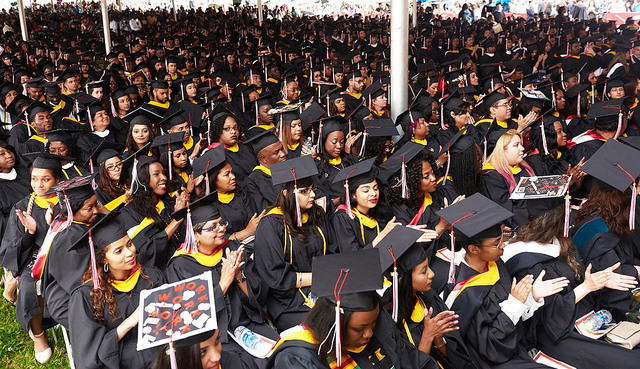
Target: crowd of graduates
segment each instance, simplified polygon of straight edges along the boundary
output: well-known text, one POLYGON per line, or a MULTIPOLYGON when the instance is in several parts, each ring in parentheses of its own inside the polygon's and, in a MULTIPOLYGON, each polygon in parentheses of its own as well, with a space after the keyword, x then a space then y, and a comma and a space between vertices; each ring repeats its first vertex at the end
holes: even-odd
MULTIPOLYGON (((538 353, 577 368, 635 368, 640 351, 582 335, 575 327, 576 320, 592 311, 609 310, 615 323, 635 318, 640 307, 635 289, 640 271, 640 238, 635 231, 637 186, 640 173, 640 117, 637 93, 640 74, 640 42, 635 22, 570 21, 561 15, 551 19, 505 19, 501 24, 437 19, 426 9, 403 42, 409 42, 406 111, 391 119, 389 17, 286 17, 259 25, 252 9, 180 11, 178 21, 142 22, 142 32, 114 34, 109 54, 93 27, 39 28, 29 42, 10 32, 3 35, 0 71, 0 263, 3 267, 4 298, 15 304, 16 320, 34 341, 35 360, 44 364, 53 355, 45 332, 58 324, 68 330, 75 368, 545 368, 533 358, 538 353), (157 349, 136 350, 141 291, 192 277, 211 270, 218 329, 157 349), (565 178, 567 195, 550 190, 537 199, 515 197, 524 177, 565 178), (231 336, 239 326, 277 342, 268 359, 255 358, 231 336)), ((28 22, 64 25, 61 16, 81 17, 69 12, 56 15, 33 12, 28 22)), ((82 13, 82 25, 99 13, 82 13)))

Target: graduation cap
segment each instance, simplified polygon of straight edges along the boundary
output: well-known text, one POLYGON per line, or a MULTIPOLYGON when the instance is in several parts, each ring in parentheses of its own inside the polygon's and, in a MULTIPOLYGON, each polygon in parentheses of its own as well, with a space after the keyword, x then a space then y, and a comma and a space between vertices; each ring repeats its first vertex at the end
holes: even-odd
POLYGON ((397 117, 396 121, 396 125, 400 125, 404 132, 412 130, 421 118, 425 118, 421 110, 414 110, 410 108, 410 109, 403 112, 397 117))
POLYGON ((6 81, 0 85, 0 95, 6 95, 8 92, 13 91, 19 91, 18 88, 18 86, 8 81, 6 81))
POLYGON ((41 102, 36 100, 37 101, 34 101, 26 108, 25 115, 28 119, 27 124, 29 124, 29 121, 33 121, 34 120, 36 115, 43 112, 51 113, 53 108, 41 102))
POLYGON ((45 169, 56 171, 62 169, 61 161, 73 161, 73 158, 64 156, 41 152, 30 152, 22 155, 32 162, 31 166, 32 168, 45 169))
POLYGON ((113 243, 127 236, 125 228, 119 218, 119 212, 115 210, 110 212, 95 222, 91 228, 79 238, 75 241, 70 250, 78 250, 84 247, 88 242, 90 253, 91 267, 92 271, 93 289, 99 289, 100 287, 95 256, 95 252, 104 249, 113 243))
POLYGON ((420 144, 412 142, 409 142, 404 145, 392 155, 386 161, 380 165, 380 171, 378 176, 385 184, 395 173, 400 172, 400 176, 397 179, 402 187, 402 199, 409 199, 409 191, 406 180, 406 165, 417 155, 424 149, 424 146, 420 144))
MULTIPOLYGON (((473 195, 457 203, 451 205, 435 213, 451 224, 451 250, 452 258, 455 257, 455 241, 454 230, 460 233, 467 242, 476 242, 480 240, 501 236, 502 232, 501 226, 503 222, 512 217, 514 214, 479 193, 473 195)), ((448 283, 455 283, 455 260, 452 259, 449 271, 448 283)))
POLYGON ((193 162, 193 177, 196 178, 204 174, 206 187, 205 190, 205 194, 208 195, 210 191, 210 179, 209 177, 210 173, 222 169, 222 164, 226 162, 226 158, 223 144, 208 150, 199 157, 193 162))
MULTIPOLYGON (((294 197, 297 199, 298 186, 302 183, 299 182, 308 178, 317 176, 318 172, 317 168, 312 157, 307 155, 296 158, 277 163, 270 166, 273 186, 288 183, 293 183, 294 197)), ((298 201, 296 201, 296 213, 297 227, 302 228, 302 219, 301 210, 298 201)), ((306 183, 307 181, 302 182, 306 183)))
POLYGON ((424 262, 432 254, 426 252, 422 245, 416 243, 423 233, 423 231, 413 228, 400 225, 393 228, 375 247, 379 252, 380 264, 382 274, 392 267, 394 268, 391 273, 393 286, 393 296, 392 319, 397 322, 399 305, 398 298, 398 282, 399 278, 404 278, 416 266, 424 262))
POLYGON ((164 80, 153 80, 150 85, 152 89, 169 89, 168 81, 164 80))
POLYGON ((620 98, 618 99, 602 101, 592 105, 589 110, 586 117, 587 120, 592 119, 594 120, 594 125, 600 127, 617 121, 617 130, 614 139, 618 138, 622 132, 623 112, 627 110, 627 108, 624 104, 624 98, 620 98))
POLYGON ((606 191, 610 191, 614 189, 623 192, 631 185, 632 191, 629 224, 630 230, 635 230, 635 213, 637 192, 636 187, 637 179, 640 174, 640 163, 637 159, 640 155, 640 151, 630 145, 626 145, 615 140, 607 140, 583 166, 582 170, 595 178, 601 190, 606 191))
POLYGON ((311 287, 312 295, 328 299, 331 303, 336 305, 336 321, 332 339, 326 338, 319 348, 320 351, 325 342, 335 349, 335 354, 338 365, 342 365, 342 332, 337 328, 342 326, 341 319, 345 311, 370 311, 375 309, 379 304, 378 296, 374 291, 382 288, 382 275, 380 265, 379 249, 367 249, 361 251, 314 257, 312 263, 312 275, 313 283, 311 287))
POLYGON ((145 125, 151 127, 152 123, 157 122, 162 119, 162 116, 148 109, 144 105, 122 117, 122 120, 129 123, 129 125, 145 125))
POLYGON ((364 104, 357 107, 357 108, 353 110, 349 117, 350 120, 357 120, 362 121, 366 117, 371 115, 371 112, 364 104))
POLYGON ((325 112, 323 107, 317 102, 313 102, 309 107, 302 111, 300 118, 302 122, 303 130, 304 131, 310 126, 312 122, 316 122, 323 116, 325 112))
POLYGON ((33 78, 27 81, 26 82, 27 87, 32 88, 43 88, 46 83, 46 82, 43 78, 39 77, 35 77, 37 78, 33 78))
POLYGON ((518 88, 522 95, 520 102, 521 104, 525 104, 542 109, 544 107, 544 103, 549 100, 542 92, 535 90, 530 90, 522 88, 518 88))
POLYGON ((198 250, 193 227, 194 224, 199 224, 208 222, 208 221, 217 219, 220 217, 220 213, 217 207, 212 204, 212 202, 218 194, 216 193, 211 193, 203 197, 172 213, 170 218, 177 220, 186 219, 186 235, 184 241, 179 248, 188 254, 197 254, 198 250))
POLYGON ((274 128, 264 130, 258 130, 258 133, 248 139, 243 143, 247 144, 251 144, 252 150, 256 156, 264 149, 269 146, 280 141, 274 133, 274 128))
POLYGON ((499 92, 495 90, 493 90, 493 91, 484 97, 481 101, 484 105, 487 110, 493 105, 497 102, 504 99, 508 99, 510 96, 507 95, 499 92))
POLYGON ((80 72, 78 69, 70 68, 65 69, 62 73, 58 75, 57 82, 64 82, 68 79, 76 76, 80 74, 80 72))
POLYGON ((332 183, 344 182, 345 192, 345 196, 344 200, 347 214, 351 219, 355 219, 352 212, 349 185, 354 186, 355 189, 362 184, 369 183, 376 179, 374 167, 375 158, 371 158, 357 163, 341 170, 334 178, 332 183))
POLYGON ((69 199, 80 202, 83 202, 95 196, 93 186, 95 174, 90 174, 85 176, 75 177, 66 181, 60 182, 53 186, 45 195, 49 195, 57 193, 61 204, 65 204, 66 210, 66 220, 61 229, 65 229, 70 226, 73 221, 73 213, 69 199))
POLYGON ((162 120, 157 123, 162 126, 162 128, 166 131, 177 125, 184 124, 187 120, 183 115, 184 111, 183 109, 178 109, 165 115, 162 120))

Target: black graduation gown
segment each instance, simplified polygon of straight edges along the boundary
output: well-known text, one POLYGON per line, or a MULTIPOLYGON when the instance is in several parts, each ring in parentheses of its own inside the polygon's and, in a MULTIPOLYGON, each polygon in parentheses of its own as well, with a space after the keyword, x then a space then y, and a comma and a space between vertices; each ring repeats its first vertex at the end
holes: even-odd
POLYGON ((155 266, 163 270, 172 255, 178 248, 181 242, 180 233, 180 229, 176 231, 172 237, 168 238, 164 228, 171 222, 170 213, 167 209, 163 209, 160 215, 163 221, 162 223, 154 222, 149 223, 145 217, 140 214, 129 204, 123 208, 120 217, 126 229, 139 226, 132 239, 137 251, 137 259, 140 264, 148 267, 155 266))
MULTIPOLYGON (((358 353, 348 353, 360 369, 405 369, 409 368, 418 369, 437 369, 438 365, 434 358, 420 351, 415 347, 402 340, 390 315, 382 308, 371 339, 362 352, 358 353)), ((327 360, 317 355, 317 344, 300 340, 288 340, 279 346, 269 360, 267 368, 287 369, 330 368, 327 360)))
POLYGON ((574 324, 576 320, 594 308, 592 300, 588 294, 576 306, 574 288, 579 284, 572 269, 562 259, 536 252, 537 247, 549 247, 537 244, 535 248, 531 248, 510 258, 505 264, 510 274, 518 280, 528 274, 538 276, 542 270, 546 270, 545 280, 562 277, 566 277, 570 283, 564 290, 556 294, 546 297, 544 305, 537 310, 533 317, 524 322, 527 341, 534 346, 549 356, 567 363, 577 368, 594 369, 606 367, 619 368, 635 368, 640 357, 640 350, 628 350, 606 342, 583 336, 574 330, 574 324))
MULTIPOLYGON (((535 363, 527 353, 527 349, 523 345, 523 326, 520 320, 516 326, 503 311, 499 304, 507 299, 510 293, 512 280, 507 271, 502 261, 498 260, 495 264, 498 271, 497 280, 474 285, 468 284, 466 288, 461 291, 450 307, 454 311, 460 316, 459 321, 460 333, 467 344, 467 348, 475 363, 482 368, 549 368, 544 365, 535 363)), ((462 262, 456 269, 456 284, 471 278, 479 273, 462 262)))
POLYGON ((34 135, 30 137, 25 141, 21 143, 15 147, 18 154, 21 156, 27 153, 38 152, 45 152, 45 142, 43 138, 34 134, 34 135))
MULTIPOLYGON (((113 132, 109 131, 109 133, 106 137, 102 138, 93 133, 89 132, 79 136, 77 141, 77 145, 79 153, 79 157, 80 161, 84 163, 88 163, 91 155, 95 150, 103 141, 114 144, 117 142, 117 138, 113 132)), ((93 160, 97 160, 94 157, 93 160)))
MULTIPOLYGON (((509 190, 509 185, 506 179, 494 169, 486 169, 482 171, 481 180, 481 193, 490 199, 515 214, 514 216, 505 222, 509 227, 514 228, 528 221, 529 217, 526 200, 513 200, 509 199, 510 195, 509 190)), ((515 182, 518 183, 521 177, 529 175, 524 169, 519 173, 514 175, 515 182)))
POLYGON ((257 227, 254 252, 255 268, 263 288, 261 290, 266 292, 265 305, 278 331, 289 328, 302 322, 310 308, 306 305, 303 295, 308 296, 310 292, 310 287, 295 288, 297 281, 297 272, 311 272, 312 261, 313 257, 336 253, 338 249, 326 219, 318 229, 313 229, 309 223, 303 223, 303 229, 308 235, 308 242, 303 246, 285 229, 282 215, 274 213, 266 216, 262 219, 257 227))
POLYGON ((282 186, 274 186, 272 182, 272 177, 260 170, 257 169, 252 171, 247 178, 245 188, 249 206, 249 212, 259 214, 269 206, 272 205, 276 197, 282 186))
POLYGON ((298 144, 293 150, 291 146, 288 147, 287 154, 287 159, 291 159, 300 157, 302 154, 302 144, 298 144))
POLYGON ((68 313, 70 296, 74 289, 83 283, 82 277, 89 264, 90 256, 88 245, 77 249, 71 249, 74 243, 87 232, 90 227, 86 224, 73 222, 69 227, 58 234, 52 242, 43 269, 41 280, 41 291, 51 317, 60 324, 69 329, 68 313))
POLYGON ((570 149, 572 154, 572 166, 576 164, 584 157, 586 162, 589 158, 606 142, 602 140, 594 139, 579 144, 574 146, 570 149))
MULTIPOLYGON (((445 185, 438 185, 436 191, 430 194, 432 198, 432 204, 426 207, 418 220, 417 225, 427 225, 427 229, 435 229, 435 227, 440 221, 440 217, 435 213, 444 207, 444 199, 447 199, 448 204, 451 204, 457 196, 455 189, 449 182, 445 185)), ((405 225, 409 224, 417 214, 419 212, 413 211, 405 202, 392 203, 393 214, 396 218, 396 222, 399 222, 405 225)), ((421 208, 423 203, 422 202, 420 206, 421 208)))
MULTIPOLYGON (((453 368, 458 369, 464 368, 469 369, 478 367, 473 361, 466 347, 466 344, 458 331, 453 331, 443 335, 447 343, 447 357, 445 357, 436 349, 432 347, 431 354, 445 369, 453 368)), ((424 329, 424 321, 415 321, 410 318, 404 322, 404 330, 401 329, 400 335, 407 344, 418 347, 420 343, 424 329)), ((433 308, 432 318, 444 311, 449 310, 442 299, 437 294, 433 289, 417 295, 416 300, 416 304, 420 304, 417 300, 419 297, 424 303, 425 308, 433 308)))
MULTIPOLYGON (((40 315, 42 311, 37 297, 36 282, 31 275, 31 267, 44 240, 49 227, 45 219, 47 207, 42 208, 34 202, 31 213, 37 224, 36 234, 32 235, 27 232, 15 213, 15 209, 26 211, 28 207, 30 196, 28 196, 16 203, 12 210, 4 233, 0 250, 0 256, 2 260, 2 266, 12 271, 14 277, 20 277, 18 284, 18 294, 16 304, 16 319, 26 332, 29 328, 28 323, 34 317, 40 315)), ((54 214, 59 212, 59 206, 55 205, 54 214)))
MULTIPOLYGON (((357 215, 353 214, 353 219, 347 214, 346 209, 340 209, 330 217, 336 237, 336 242, 341 253, 356 251, 373 247, 372 242, 384 226, 382 223, 377 226, 369 227, 361 222, 357 215)), ((366 219, 366 215, 361 214, 360 216, 366 219)))
POLYGON ((111 286, 101 286, 112 289, 117 301, 119 315, 118 319, 114 319, 109 310, 108 303, 104 307, 104 323, 100 324, 94 318, 93 300, 90 294, 93 288, 92 282, 88 281, 74 290, 71 295, 69 306, 69 315, 74 317, 70 320, 71 342, 76 367, 90 369, 94 368, 125 369, 150 368, 157 353, 157 349, 153 348, 137 352, 137 327, 132 329, 119 341, 117 337, 117 327, 125 319, 135 311, 139 304, 141 290, 160 286, 164 279, 161 271, 153 267, 143 268, 143 272, 149 277, 151 281, 141 276, 131 292, 120 292, 111 286))
POLYGON ((28 195, 30 186, 29 174, 26 169, 20 166, 14 167, 16 173, 16 178, 12 180, 0 179, 0 232, 3 234, 13 207, 18 201, 28 195))
POLYGON ((215 195, 216 199, 212 203, 219 211, 222 218, 230 224, 227 227, 226 233, 231 234, 245 229, 254 213, 249 214, 250 210, 247 198, 243 191, 237 191, 230 202, 226 203, 219 200, 219 198, 215 195))
MULTIPOLYGON (((592 271, 602 271, 618 262, 622 263, 615 273, 623 274, 637 278, 638 274, 634 266, 636 262, 634 256, 634 246, 631 238, 621 238, 610 231, 603 219, 597 215, 582 220, 572 228, 572 236, 581 257, 585 265, 592 264, 592 271)), ((605 289, 592 293, 598 304, 596 310, 606 309, 611 312, 614 321, 626 321, 625 313, 630 311, 633 298, 631 291, 619 291, 604 288, 605 289)))
POLYGON ((329 198, 328 200, 344 196, 344 182, 339 182, 333 183, 335 176, 343 169, 358 162, 357 156, 352 154, 344 154, 341 160, 341 163, 336 165, 330 163, 322 159, 318 156, 315 162, 318 170, 318 175, 320 186, 323 191, 329 198))
MULTIPOLYGON (((222 263, 212 266, 203 265, 192 256, 183 254, 172 257, 165 271, 166 278, 168 283, 175 282, 201 274, 207 271, 212 271, 212 280, 214 288, 214 297, 218 326, 221 341, 225 347, 223 349, 230 349, 241 354, 247 354, 228 336, 227 331, 232 332, 239 326, 244 326, 255 332, 273 339, 277 339, 277 334, 264 319, 265 314, 254 297, 246 296, 234 281, 230 286, 224 296, 219 284, 221 275, 222 263)), ((235 251, 239 246, 239 242, 229 241, 224 247, 235 251)), ((245 262, 254 262, 245 257, 245 262)))
POLYGON ((256 165, 258 165, 256 158, 252 151, 245 145, 240 145, 239 143, 237 151, 233 151, 228 148, 225 149, 225 156, 231 165, 236 178, 237 186, 243 188, 247 182, 247 178, 251 173, 256 165))

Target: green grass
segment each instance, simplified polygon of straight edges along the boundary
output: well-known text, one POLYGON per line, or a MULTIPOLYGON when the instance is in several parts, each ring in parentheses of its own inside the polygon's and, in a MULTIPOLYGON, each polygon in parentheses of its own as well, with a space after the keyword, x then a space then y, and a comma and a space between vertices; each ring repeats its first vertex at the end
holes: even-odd
MULTIPOLYGON (((4 298, 0 297, 0 368, 7 369, 46 368, 69 368, 68 360, 61 329, 51 329, 48 331, 49 343, 53 351, 53 355, 50 361, 44 365, 40 364, 35 360, 32 341, 16 321, 14 307, 4 298), (58 340, 56 345, 53 336, 56 335, 58 340)), ((3 270, 0 267, 0 276, 3 270)))

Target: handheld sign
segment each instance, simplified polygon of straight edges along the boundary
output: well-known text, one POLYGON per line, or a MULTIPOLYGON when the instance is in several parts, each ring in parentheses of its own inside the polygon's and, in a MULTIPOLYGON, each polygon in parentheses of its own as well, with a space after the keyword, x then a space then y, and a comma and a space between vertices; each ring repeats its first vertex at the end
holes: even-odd
POLYGON ((210 270, 200 275, 177 282, 163 285, 157 288, 142 291, 140 295, 140 311, 137 346, 138 351, 165 344, 170 344, 175 341, 208 331, 217 329, 212 278, 210 270))

